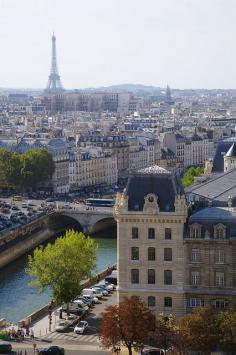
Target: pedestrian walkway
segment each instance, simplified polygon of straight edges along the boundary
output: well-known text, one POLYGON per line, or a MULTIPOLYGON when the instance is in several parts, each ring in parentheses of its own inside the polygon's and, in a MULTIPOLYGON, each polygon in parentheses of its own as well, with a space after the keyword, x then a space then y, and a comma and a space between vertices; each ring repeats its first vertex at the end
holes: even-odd
POLYGON ((59 340, 67 341, 65 340, 72 341, 77 341, 85 343, 92 343, 99 344, 99 341, 97 335, 93 335, 85 334, 79 335, 71 333, 63 333, 53 332, 44 337, 44 339, 53 341, 56 340, 56 341, 59 340))

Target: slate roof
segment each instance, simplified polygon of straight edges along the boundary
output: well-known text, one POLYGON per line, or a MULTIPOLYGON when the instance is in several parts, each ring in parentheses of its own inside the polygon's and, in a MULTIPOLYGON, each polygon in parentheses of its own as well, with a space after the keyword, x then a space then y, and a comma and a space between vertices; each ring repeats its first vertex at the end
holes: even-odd
POLYGON ((150 193, 152 193, 158 196, 158 201, 159 207, 161 212, 174 212, 175 208, 174 209, 175 198, 178 193, 183 193, 182 189, 177 182, 176 178, 168 171, 159 167, 156 166, 145 169, 143 169, 131 175, 129 178, 127 186, 125 190, 125 195, 129 197, 128 200, 128 211, 142 211, 144 204, 144 197, 150 193))
POLYGON ((197 221, 206 222, 215 222, 219 223, 228 222, 232 222, 236 223, 236 209, 232 208, 224 207, 209 207, 200 210, 191 215, 189 219, 189 223, 192 223, 197 221))
POLYGON ((213 160, 213 172, 223 172, 224 170, 224 160, 223 158, 224 156, 228 151, 232 145, 236 140, 235 137, 233 137, 226 140, 224 140, 218 143, 213 160))
POLYGON ((236 237, 236 209, 232 208, 224 207, 211 207, 209 208, 205 208, 198 211, 190 216, 189 221, 189 226, 194 223, 198 223, 202 226, 201 231, 201 236, 203 239, 207 230, 210 234, 210 239, 214 238, 214 226, 220 223, 226 227, 226 239, 232 238, 236 237))
POLYGON ((236 143, 233 143, 229 150, 227 151, 226 156, 227 157, 236 157, 236 143))
POLYGON ((219 205, 227 205, 228 196, 232 196, 234 206, 236 202, 236 169, 233 169, 232 171, 215 175, 212 179, 208 180, 207 182, 192 186, 184 190, 188 194, 192 194, 197 195, 201 198, 214 201, 219 205))

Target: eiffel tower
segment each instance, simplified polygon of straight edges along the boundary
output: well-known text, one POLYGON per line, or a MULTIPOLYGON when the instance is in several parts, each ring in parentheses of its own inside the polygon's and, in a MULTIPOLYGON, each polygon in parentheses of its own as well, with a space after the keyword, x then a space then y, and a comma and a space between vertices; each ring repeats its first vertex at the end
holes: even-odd
POLYGON ((58 71, 57 63, 56 50, 56 38, 53 32, 52 41, 52 49, 51 68, 50 75, 49 75, 47 87, 45 90, 45 93, 60 93, 64 92, 58 71))

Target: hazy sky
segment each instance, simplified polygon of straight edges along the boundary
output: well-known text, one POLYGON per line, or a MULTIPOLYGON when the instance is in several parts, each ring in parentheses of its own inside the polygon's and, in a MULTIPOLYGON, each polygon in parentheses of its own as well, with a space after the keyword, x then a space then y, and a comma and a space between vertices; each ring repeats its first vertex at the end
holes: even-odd
POLYGON ((45 87, 50 67, 51 45, 51 35, 54 30, 57 38, 57 53, 59 70, 64 88, 78 88, 102 86, 124 83, 138 83, 165 87, 167 83, 173 88, 236 88, 236 0, 0 0, 0 87, 45 87))

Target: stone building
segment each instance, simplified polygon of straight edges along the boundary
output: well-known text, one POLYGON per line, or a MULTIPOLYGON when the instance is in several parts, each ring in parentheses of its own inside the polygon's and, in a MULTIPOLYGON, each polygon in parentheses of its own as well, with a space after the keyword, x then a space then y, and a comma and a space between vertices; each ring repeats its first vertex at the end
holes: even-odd
POLYGON ((230 171, 236 168, 236 143, 233 143, 229 150, 227 152, 224 156, 224 172, 230 171))
POLYGON ((78 190, 78 188, 91 187, 97 187, 103 185, 109 186, 113 186, 117 184, 118 175, 117 164, 117 158, 107 151, 103 151, 98 148, 79 148, 74 152, 70 154, 70 190, 78 190))
MULTIPOLYGON (((192 200, 186 199, 183 191, 176 180, 175 175, 164 169, 157 166, 153 166, 139 171, 130 176, 127 187, 123 195, 117 197, 115 209, 115 217, 117 221, 118 241, 118 288, 119 300, 126 296, 139 295, 156 315, 162 312, 165 315, 172 314, 179 317, 190 311, 195 307, 211 305, 218 309, 229 307, 236 307, 236 213, 234 208, 236 191, 233 187, 231 191, 232 197, 228 198, 226 205, 215 205, 211 207, 204 205, 203 200, 197 200, 192 204, 192 200)), ((227 190, 228 184, 220 186, 221 192, 223 188, 227 190)), ((210 184, 210 189, 218 185, 210 184)), ((207 183, 202 185, 207 189, 207 183)))
POLYGON ((236 213, 235 209, 231 207, 231 203, 229 200, 229 207, 210 207, 201 209, 190 216, 184 241, 185 263, 185 288, 186 310, 187 312, 197 306, 212 306, 218 309, 223 309, 227 307, 236 308, 236 266, 235 262, 236 258, 236 213))
POLYGON ((127 114, 135 112, 137 109, 137 100, 132 93, 126 92, 118 93, 86 92, 72 92, 56 94, 50 93, 42 97, 41 100, 47 111, 51 112, 51 113, 80 111, 91 112, 116 112, 120 114, 127 114))
POLYGON ((158 313, 168 314, 174 310, 175 315, 180 316, 184 314, 184 259, 183 236, 187 213, 185 198, 173 175, 168 171, 157 166, 140 170, 130 177, 125 193, 116 200, 115 215, 118 227, 118 291, 120 300, 123 296, 140 295, 152 310, 158 313))

